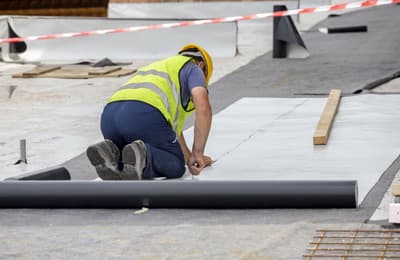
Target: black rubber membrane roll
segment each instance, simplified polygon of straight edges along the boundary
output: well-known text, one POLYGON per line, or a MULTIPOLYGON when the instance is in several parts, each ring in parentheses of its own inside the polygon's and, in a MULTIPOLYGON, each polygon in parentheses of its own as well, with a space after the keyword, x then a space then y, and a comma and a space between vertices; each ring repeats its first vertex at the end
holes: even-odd
POLYGON ((353 33, 362 32, 366 32, 368 31, 368 27, 365 25, 361 25, 363 26, 355 26, 341 27, 331 28, 327 28, 328 33, 353 33))
POLYGON ((25 175, 7 178, 6 181, 15 181, 17 180, 22 181, 35 180, 39 181, 50 180, 56 180, 60 181, 71 180, 71 177, 69 171, 64 167, 54 167, 56 168, 51 168, 43 170, 33 173, 29 173, 25 175))
POLYGON ((357 208, 358 193, 356 181, 207 181, 165 180, 163 181, 22 181, 6 181, 0 182, 0 208, 139 208, 143 207, 158 208, 280 208, 357 208))

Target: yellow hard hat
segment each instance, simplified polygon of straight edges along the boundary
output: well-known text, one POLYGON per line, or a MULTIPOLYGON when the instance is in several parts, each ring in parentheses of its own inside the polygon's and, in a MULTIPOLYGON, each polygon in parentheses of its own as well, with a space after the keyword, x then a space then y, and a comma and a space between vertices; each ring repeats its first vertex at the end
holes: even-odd
POLYGON ((207 51, 198 45, 196 44, 191 43, 184 46, 179 52, 179 54, 184 54, 186 51, 189 56, 197 56, 192 54, 196 52, 196 51, 200 52, 201 56, 201 57, 205 63, 206 67, 205 79, 207 86, 208 86, 210 78, 211 78, 213 71, 213 65, 211 56, 209 55, 207 51))

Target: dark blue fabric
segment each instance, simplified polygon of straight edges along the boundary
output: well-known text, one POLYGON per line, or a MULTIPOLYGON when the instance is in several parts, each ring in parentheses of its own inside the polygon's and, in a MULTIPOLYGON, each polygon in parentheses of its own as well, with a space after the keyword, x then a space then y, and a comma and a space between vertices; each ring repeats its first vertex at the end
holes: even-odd
POLYGON ((105 139, 112 140, 118 147, 121 152, 124 146, 136 140, 141 140, 146 144, 147 150, 147 156, 146 167, 143 176, 145 178, 163 177, 172 178, 179 178, 185 173, 185 164, 184 157, 175 133, 160 112, 155 108, 145 103, 138 101, 121 101, 107 104, 103 111, 101 118, 101 130, 105 139))

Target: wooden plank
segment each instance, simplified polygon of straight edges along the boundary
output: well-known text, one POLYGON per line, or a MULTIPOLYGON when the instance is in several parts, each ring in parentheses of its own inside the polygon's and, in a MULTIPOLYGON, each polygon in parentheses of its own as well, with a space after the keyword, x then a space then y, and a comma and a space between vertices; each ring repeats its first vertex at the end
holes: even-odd
POLYGON ((121 69, 116 71, 101 75, 89 75, 88 70, 84 70, 77 68, 62 68, 64 69, 44 74, 39 76, 40 77, 55 78, 76 79, 86 79, 90 78, 109 77, 119 77, 128 75, 132 74, 137 71, 135 70, 137 69, 121 69))
POLYGON ((118 77, 127 76, 132 74, 138 71, 136 70, 138 69, 122 69, 120 70, 103 75, 103 77, 118 77))
MULTIPOLYGON (((89 73, 93 68, 82 67, 76 66, 69 66, 65 67, 60 68, 62 69, 52 71, 45 73, 28 77, 30 78, 34 77, 37 78, 53 78, 76 79, 83 79, 103 77, 120 77, 129 75, 134 73, 138 70, 129 68, 123 69, 123 68, 109 72, 105 74, 99 74, 94 75, 89 73)), ((28 78, 22 73, 12 75, 13 78, 28 78)))
MULTIPOLYGON (((9 15, 42 16, 73 16, 96 17, 107 17, 107 7, 77 7, 75 8, 44 8, 22 9, 13 9, 5 10, 0 8, 0 15, 9 15)), ((63 1, 66 2, 68 1, 63 1)))
POLYGON ((313 140, 314 145, 323 145, 327 144, 331 128, 333 124, 334 119, 337 112, 340 101, 341 95, 341 90, 337 89, 332 89, 328 97, 326 104, 314 133, 313 140))
POLYGON ((61 68, 61 66, 38 66, 33 69, 22 73, 22 76, 25 77, 31 77, 43 74, 49 72, 57 70, 61 68))
POLYGON ((400 183, 393 183, 391 186, 392 194, 396 196, 400 196, 400 183))
POLYGON ((93 68, 87 73, 90 75, 103 75, 120 70, 122 69, 121 67, 117 66, 107 66, 105 67, 93 68))

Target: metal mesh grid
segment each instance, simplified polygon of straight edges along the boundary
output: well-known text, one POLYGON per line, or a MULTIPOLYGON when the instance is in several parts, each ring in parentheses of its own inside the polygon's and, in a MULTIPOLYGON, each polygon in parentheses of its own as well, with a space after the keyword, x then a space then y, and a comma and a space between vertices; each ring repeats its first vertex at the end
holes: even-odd
POLYGON ((400 259, 400 230, 395 229, 373 230, 367 230, 356 229, 352 230, 317 230, 316 234, 307 249, 307 253, 302 256, 308 259, 339 259, 343 260, 348 259, 378 259, 382 260, 387 259, 400 259))

